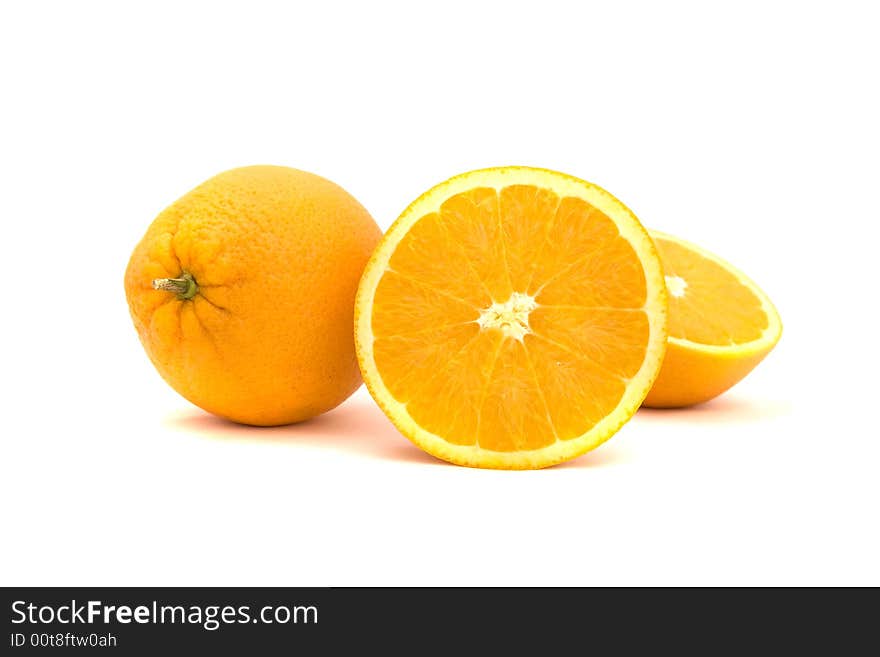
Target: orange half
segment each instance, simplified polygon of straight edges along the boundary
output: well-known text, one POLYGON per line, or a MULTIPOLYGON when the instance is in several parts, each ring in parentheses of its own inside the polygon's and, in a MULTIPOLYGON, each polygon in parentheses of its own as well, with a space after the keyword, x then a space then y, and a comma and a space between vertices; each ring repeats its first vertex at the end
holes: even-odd
POLYGON ((578 456, 610 438, 637 410, 657 374, 666 344, 666 299, 660 262, 650 237, 632 213, 616 199, 597 186, 558 172, 524 167, 507 167, 468 172, 434 187, 410 205, 388 231, 366 267, 356 298, 355 323, 357 354, 369 392, 400 431, 422 449, 442 459, 466 466, 515 469, 543 467, 578 456))
POLYGON ((704 402, 724 392, 745 377, 772 349, 780 339, 782 326, 778 313, 767 295, 751 280, 732 265, 697 245, 667 234, 651 231, 663 265, 668 292, 669 314, 668 325, 669 343, 662 368, 643 405, 653 407, 679 407, 704 402))

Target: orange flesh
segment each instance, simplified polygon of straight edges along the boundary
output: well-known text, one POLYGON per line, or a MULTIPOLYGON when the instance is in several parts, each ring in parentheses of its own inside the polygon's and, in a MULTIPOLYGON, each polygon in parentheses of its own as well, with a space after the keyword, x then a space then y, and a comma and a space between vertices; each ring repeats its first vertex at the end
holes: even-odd
POLYGON ((479 188, 448 198, 439 209, 416 222, 398 245, 374 294, 372 320, 374 361, 388 389, 421 427, 453 443, 503 452, 536 449, 582 435, 613 410, 624 396, 627 379, 635 375, 645 358, 650 330, 646 311, 647 285, 639 257, 607 216, 584 200, 572 197, 561 198, 546 188, 515 184, 501 189, 479 188), (537 304, 527 316, 527 331, 520 339, 494 326, 480 326, 481 315, 494 303, 506 303, 514 294, 527 295, 537 304))
POLYGON ((746 287, 731 273, 716 263, 674 242, 655 237, 655 243, 663 265, 668 284, 671 277, 678 277, 687 284, 682 295, 669 294, 668 332, 670 337, 685 339, 699 344, 725 346, 745 343, 759 339, 769 323, 759 298, 746 287))

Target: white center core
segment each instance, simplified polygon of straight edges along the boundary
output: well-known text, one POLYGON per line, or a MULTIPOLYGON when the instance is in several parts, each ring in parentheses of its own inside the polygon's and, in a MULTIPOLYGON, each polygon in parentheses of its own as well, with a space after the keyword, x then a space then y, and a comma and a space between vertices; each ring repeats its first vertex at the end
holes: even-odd
POLYGON ((670 295, 674 297, 679 298, 684 296, 688 286, 687 282, 678 275, 670 276, 666 275, 665 278, 666 287, 670 295))
POLYGON ((538 306, 533 297, 519 292, 513 292, 509 299, 503 303, 494 302, 487 308, 482 310, 478 322, 481 328, 500 328, 506 336, 522 341, 524 335, 531 332, 528 320, 530 312, 538 306))

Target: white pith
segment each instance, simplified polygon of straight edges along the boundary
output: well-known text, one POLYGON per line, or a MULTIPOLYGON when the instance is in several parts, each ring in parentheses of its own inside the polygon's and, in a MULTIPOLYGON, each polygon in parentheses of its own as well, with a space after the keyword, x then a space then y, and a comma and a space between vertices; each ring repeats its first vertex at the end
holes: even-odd
POLYGON ((686 280, 679 276, 675 275, 671 276, 665 276, 665 281, 668 293, 673 297, 680 298, 685 295, 688 285, 686 280))
POLYGON ((498 328, 508 337, 521 341, 526 334, 531 333, 528 320, 530 312, 537 307, 534 297, 520 292, 513 292, 508 300, 502 303, 494 302, 487 308, 483 309, 477 322, 482 329, 493 328, 498 328))

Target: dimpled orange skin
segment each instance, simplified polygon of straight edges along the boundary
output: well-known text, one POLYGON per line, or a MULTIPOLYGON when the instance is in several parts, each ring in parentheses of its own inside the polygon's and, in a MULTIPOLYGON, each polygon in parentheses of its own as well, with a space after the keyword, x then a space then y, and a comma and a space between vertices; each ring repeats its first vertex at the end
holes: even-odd
POLYGON ((208 412, 245 424, 268 426, 302 421, 331 409, 346 399, 362 382, 354 350, 353 323, 354 298, 362 271, 382 233, 367 211, 341 187, 319 176, 287 167, 253 166, 230 170, 213 177, 175 202, 156 218, 132 254, 125 275, 125 288, 131 315, 144 348, 162 377, 182 396, 208 412), (179 279, 189 273, 198 289, 190 299, 152 285, 155 279, 179 279))

